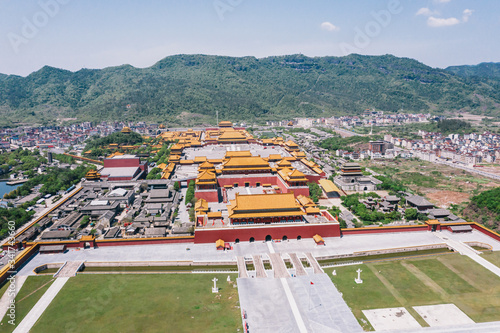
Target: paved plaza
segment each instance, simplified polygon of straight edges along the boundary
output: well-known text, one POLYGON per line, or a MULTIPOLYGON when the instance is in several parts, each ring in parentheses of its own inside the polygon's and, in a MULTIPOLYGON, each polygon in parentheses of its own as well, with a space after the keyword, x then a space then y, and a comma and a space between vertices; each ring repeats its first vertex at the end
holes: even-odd
POLYGON ((470 318, 454 304, 438 304, 440 305, 417 306, 413 307, 418 314, 432 327, 453 326, 455 325, 474 324, 474 321, 470 318))
POLYGON ((357 321, 328 276, 324 274, 315 274, 307 276, 300 276, 284 279, 268 278, 262 279, 238 278, 238 286, 242 311, 246 311, 248 317, 247 321, 251 332, 302 332, 300 325, 304 324, 307 332, 363 332, 357 321), (293 297, 292 303, 290 302, 286 292, 287 285, 293 297), (295 314, 293 308, 296 304, 295 314))
POLYGON ((377 331, 392 330, 414 328, 421 328, 420 324, 413 317, 404 307, 400 307, 396 308, 391 308, 368 310, 363 310, 363 313, 370 323, 376 332, 377 331))

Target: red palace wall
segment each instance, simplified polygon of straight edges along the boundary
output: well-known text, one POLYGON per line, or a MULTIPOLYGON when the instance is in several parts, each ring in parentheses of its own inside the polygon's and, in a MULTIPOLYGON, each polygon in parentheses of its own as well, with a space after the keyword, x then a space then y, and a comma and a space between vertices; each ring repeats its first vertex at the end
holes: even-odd
POLYGON ((223 187, 226 185, 233 185, 237 182, 239 187, 244 187, 246 182, 250 184, 248 186, 255 187, 258 182, 260 185, 267 184, 276 185, 280 188, 282 193, 288 193, 293 191, 295 197, 302 195, 309 196, 309 188, 288 188, 282 180, 278 175, 265 176, 259 177, 247 177, 235 175, 234 177, 226 178, 219 178, 217 179, 219 187, 223 187))
POLYGON ((308 180, 308 182, 311 182, 318 183, 320 179, 326 178, 324 176, 315 174, 316 175, 305 175, 305 176, 308 180))
POLYGON ((208 202, 217 202, 219 201, 218 190, 215 190, 211 191, 195 191, 195 197, 198 199, 203 199, 207 201, 208 202))
POLYGON ((328 224, 323 224, 303 225, 271 226, 241 227, 214 229, 196 229, 194 243, 213 243, 219 239, 222 239, 226 242, 235 242, 236 238, 240 241, 249 241, 252 236, 257 241, 264 241, 269 234, 274 239, 282 239, 284 235, 289 239, 295 239, 299 236, 302 238, 311 238, 315 235, 318 234, 323 237, 340 237, 340 228, 339 224, 328 224))
POLYGON ((138 239, 131 239, 109 240, 96 240, 96 247, 115 246, 141 245, 163 244, 178 243, 193 243, 193 237, 187 237, 181 237, 177 238, 177 237, 166 238, 162 237, 160 238, 138 239))
POLYGON ((223 187, 226 185, 233 185, 237 182, 239 187, 244 187, 246 182, 252 187, 255 187, 257 182, 261 185, 266 184, 277 185, 277 176, 273 176, 251 177, 247 177, 240 175, 235 175, 234 177, 232 176, 229 178, 219 178, 217 179, 219 187, 223 187))
POLYGON ((140 165, 140 159, 138 158, 131 158, 129 159, 104 159, 104 166, 105 168, 110 167, 139 167, 140 165))

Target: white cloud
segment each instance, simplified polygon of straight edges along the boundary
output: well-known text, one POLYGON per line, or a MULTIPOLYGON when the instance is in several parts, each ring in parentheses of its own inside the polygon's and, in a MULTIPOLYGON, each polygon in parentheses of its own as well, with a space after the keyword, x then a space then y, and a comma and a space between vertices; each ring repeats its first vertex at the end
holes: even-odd
POLYGON ((418 10, 415 15, 420 15, 429 16, 437 14, 437 12, 436 11, 432 11, 428 8, 427 7, 423 7, 418 10))
POLYGON ((439 27, 452 26, 460 23, 460 22, 457 18, 453 17, 447 18, 438 18, 431 16, 427 19, 427 25, 431 27, 439 27))
POLYGON ((340 28, 336 26, 329 22, 324 22, 320 25, 322 30, 331 31, 336 31, 340 30, 340 28))
POLYGON ((463 16, 462 18, 463 22, 468 22, 470 16, 472 15, 473 11, 474 10, 466 9, 463 12, 463 16))
POLYGON ((442 4, 450 2, 452 0, 434 0, 435 3, 441 3, 442 4))

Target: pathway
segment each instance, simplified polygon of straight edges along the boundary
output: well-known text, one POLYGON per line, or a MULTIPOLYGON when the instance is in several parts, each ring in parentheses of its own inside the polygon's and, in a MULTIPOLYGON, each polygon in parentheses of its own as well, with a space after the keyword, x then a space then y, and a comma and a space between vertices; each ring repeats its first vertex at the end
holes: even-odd
POLYGON ((312 255, 311 253, 306 253, 306 256, 309 262, 313 268, 314 274, 319 274, 324 273, 320 266, 316 260, 312 255))
MULTIPOLYGON (((16 296, 23 285, 27 278, 27 276, 16 276, 14 277, 15 281, 15 290, 13 294, 14 295, 9 295, 9 289, 6 290, 3 295, 0 299, 0 320, 4 317, 8 310, 10 304, 10 300, 15 299, 16 296)), ((8 280, 6 283, 10 283, 8 280)))
POLYGON ((307 273, 304 268, 301 261, 298 257, 296 253, 289 253, 290 258, 293 265, 295 269, 295 274, 298 276, 302 276, 307 275, 307 273))
POLYGON ((279 253, 270 253, 269 256, 270 260, 274 273, 274 277, 277 278, 286 278, 290 277, 290 275, 287 269, 286 265, 283 260, 279 253))
POLYGON ((253 255, 253 259, 254 265, 256 272, 256 277, 259 278, 266 278, 267 276, 262 260, 261 256, 259 255, 253 255))
POLYGON ((76 276, 76 274, 83 263, 83 261, 68 261, 63 267, 57 274, 57 277, 71 277, 76 276))
POLYGON ((237 263, 239 275, 239 278, 248 278, 248 273, 246 267, 245 261, 243 256, 237 256, 237 263))
POLYGON ((61 277, 57 278, 49 288, 34 306, 13 332, 16 333, 24 333, 29 332, 58 293, 63 287, 67 281, 68 281, 69 277, 61 277))

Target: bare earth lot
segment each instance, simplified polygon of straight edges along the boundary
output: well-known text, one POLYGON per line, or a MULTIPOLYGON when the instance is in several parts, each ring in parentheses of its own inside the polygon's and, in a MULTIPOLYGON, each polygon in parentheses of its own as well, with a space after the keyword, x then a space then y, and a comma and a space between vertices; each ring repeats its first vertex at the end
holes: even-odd
POLYGON ((500 186, 500 181, 488 178, 462 170, 443 165, 417 160, 405 160, 402 159, 386 161, 370 160, 361 162, 364 166, 368 167, 376 172, 390 176, 402 183, 418 194, 424 195, 433 203, 440 207, 446 208, 453 204, 459 204, 468 201, 471 195, 476 195, 485 190, 500 186))

